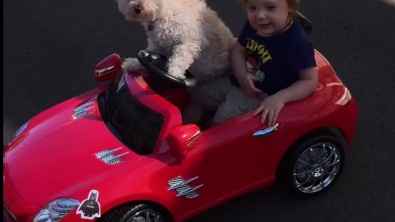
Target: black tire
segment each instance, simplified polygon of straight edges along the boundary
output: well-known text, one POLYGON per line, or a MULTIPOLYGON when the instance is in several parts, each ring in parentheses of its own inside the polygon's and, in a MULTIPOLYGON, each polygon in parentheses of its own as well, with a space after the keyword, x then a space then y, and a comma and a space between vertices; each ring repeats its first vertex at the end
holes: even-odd
POLYGON ((140 217, 142 222, 149 221, 168 222, 172 222, 170 215, 163 209, 155 205, 147 204, 142 203, 142 204, 127 205, 113 210, 107 213, 97 221, 102 222, 122 222, 133 221, 132 218, 140 217), (148 217, 152 218, 155 216, 159 216, 160 220, 143 220, 148 217))
POLYGON ((345 162, 345 151, 341 142, 333 136, 316 136, 296 143, 285 154, 281 162, 277 172, 277 182, 297 197, 307 198, 323 194, 329 189, 331 188, 341 175, 345 162))

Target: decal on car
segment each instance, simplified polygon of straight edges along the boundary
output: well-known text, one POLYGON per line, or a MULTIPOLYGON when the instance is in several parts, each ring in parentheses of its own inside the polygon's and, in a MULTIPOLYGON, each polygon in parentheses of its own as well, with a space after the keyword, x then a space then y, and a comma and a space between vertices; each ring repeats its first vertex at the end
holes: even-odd
POLYGON ((93 101, 86 103, 75 108, 73 114, 73 119, 75 119, 79 118, 88 114, 88 110, 90 110, 94 108, 95 106, 93 101))
POLYGON ((129 153, 130 152, 125 152, 116 156, 115 152, 122 149, 122 147, 117 148, 112 150, 109 150, 107 149, 97 153, 94 155, 99 159, 108 164, 113 165, 121 163, 124 161, 121 157, 129 153))
POLYGON ((204 185, 202 184, 198 185, 194 187, 192 187, 188 184, 195 180, 199 178, 198 176, 192 178, 187 180, 185 180, 180 176, 177 177, 172 179, 168 181, 168 183, 170 186, 171 187, 167 190, 170 191, 176 190, 178 192, 176 196, 178 197, 183 196, 189 199, 192 199, 197 197, 200 195, 195 191, 204 185))
POLYGON ((88 196, 88 198, 81 202, 77 209, 76 214, 80 214, 82 219, 88 219, 92 220, 96 217, 98 217, 98 219, 101 215, 100 204, 98 201, 99 192, 96 190, 91 190, 88 196))

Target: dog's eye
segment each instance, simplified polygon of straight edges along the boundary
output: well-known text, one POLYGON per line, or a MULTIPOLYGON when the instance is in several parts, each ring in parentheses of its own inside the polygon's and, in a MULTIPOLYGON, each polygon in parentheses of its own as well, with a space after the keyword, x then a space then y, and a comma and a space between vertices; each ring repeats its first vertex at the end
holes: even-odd
POLYGON ((136 14, 142 13, 140 12, 144 9, 143 8, 142 6, 138 4, 138 5, 135 6, 134 10, 136 14))

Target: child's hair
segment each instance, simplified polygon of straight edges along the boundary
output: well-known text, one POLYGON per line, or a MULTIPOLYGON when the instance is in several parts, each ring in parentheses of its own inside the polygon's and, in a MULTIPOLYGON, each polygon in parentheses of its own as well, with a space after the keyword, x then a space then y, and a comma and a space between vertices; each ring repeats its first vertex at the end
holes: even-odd
MULTIPOLYGON (((291 14, 292 16, 294 15, 296 10, 298 9, 300 2, 300 0, 286 0, 288 5, 293 11, 291 14)), ((238 0, 242 5, 245 9, 247 2, 248 4, 248 0, 238 0)))

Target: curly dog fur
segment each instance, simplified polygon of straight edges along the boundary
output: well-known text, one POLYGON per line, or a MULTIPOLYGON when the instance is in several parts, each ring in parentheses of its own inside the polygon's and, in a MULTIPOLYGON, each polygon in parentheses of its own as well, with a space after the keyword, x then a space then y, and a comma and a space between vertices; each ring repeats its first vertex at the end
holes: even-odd
MULTIPOLYGON (((234 38, 230 30, 218 16, 217 13, 208 7, 204 0, 116 0, 118 4, 118 8, 126 20, 141 23, 146 32, 148 45, 146 50, 154 51, 168 57, 169 61, 167 65, 168 73, 174 77, 185 78, 185 71, 188 70, 194 74, 198 82, 200 82, 225 73, 230 69, 229 60, 229 53, 231 48, 234 43, 234 38)), ((123 69, 129 71, 145 71, 136 58, 126 58, 123 63, 123 69)))

